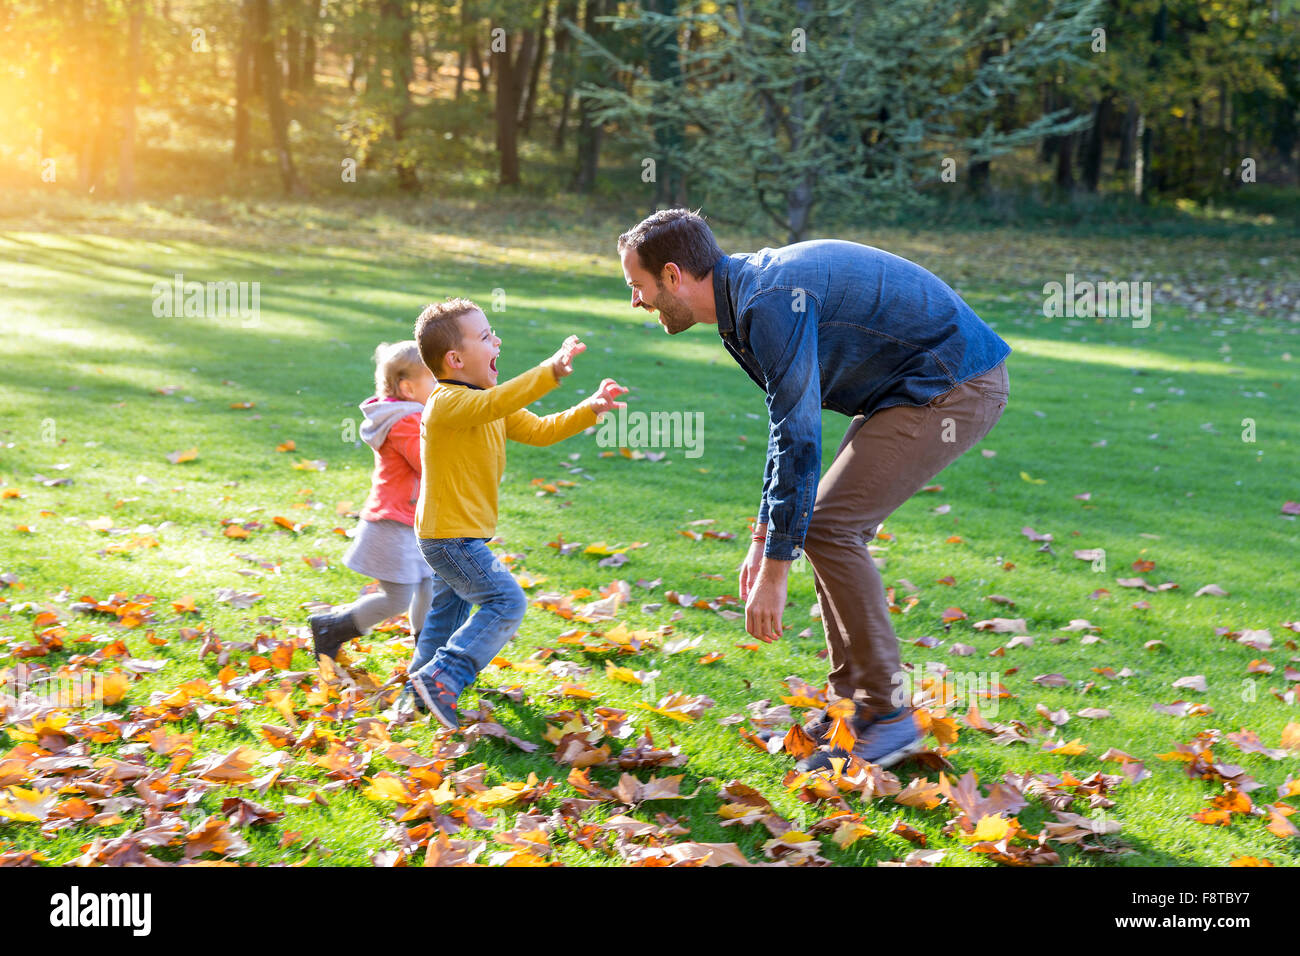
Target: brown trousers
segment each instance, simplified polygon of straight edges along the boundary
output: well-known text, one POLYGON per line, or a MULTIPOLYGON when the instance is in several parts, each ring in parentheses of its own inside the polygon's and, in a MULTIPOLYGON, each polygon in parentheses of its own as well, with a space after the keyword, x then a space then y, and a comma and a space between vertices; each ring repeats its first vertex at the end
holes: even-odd
POLYGON ((803 550, 813 570, 830 663, 830 699, 847 698, 857 701, 859 712, 878 714, 895 709, 890 701, 900 669, 899 644, 892 625, 883 581, 869 554, 867 545, 885 518, 947 466, 985 437, 999 420, 1008 400, 1009 382, 1005 363, 944 393, 924 406, 892 406, 869 417, 854 416, 834 459, 819 484, 803 550))

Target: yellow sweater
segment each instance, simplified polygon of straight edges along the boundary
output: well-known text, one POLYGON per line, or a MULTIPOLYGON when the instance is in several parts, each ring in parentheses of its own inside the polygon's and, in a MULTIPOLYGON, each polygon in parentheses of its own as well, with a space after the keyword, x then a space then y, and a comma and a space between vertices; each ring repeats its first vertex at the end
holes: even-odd
POLYGON ((541 418, 524 408, 559 385, 548 362, 494 387, 485 389, 440 381, 431 394, 421 417, 421 446, 422 474, 415 523, 419 538, 490 538, 495 534, 498 515, 498 489, 505 467, 505 439, 543 447, 572 436, 597 423, 597 414, 586 404, 541 418))

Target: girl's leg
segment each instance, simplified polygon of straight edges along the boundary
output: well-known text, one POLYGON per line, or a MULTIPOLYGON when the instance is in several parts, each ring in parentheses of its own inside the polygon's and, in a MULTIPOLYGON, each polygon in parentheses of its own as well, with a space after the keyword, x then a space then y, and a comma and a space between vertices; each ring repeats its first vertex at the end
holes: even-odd
POLYGON ((380 581, 380 591, 362 596, 352 604, 338 608, 329 613, 312 615, 308 619, 313 638, 313 649, 318 658, 322 655, 333 658, 344 643, 369 632, 376 624, 405 610, 412 600, 412 593, 417 586, 384 581, 380 581))
POLYGON ((427 578, 412 586, 413 590, 408 612, 412 635, 418 641, 419 636, 431 605, 433 590, 433 578, 427 578))
POLYGON ((371 628, 385 620, 406 610, 411 604, 415 592, 419 585, 380 581, 380 591, 362 596, 346 608, 338 609, 335 613, 340 615, 346 613, 350 614, 356 629, 362 634, 369 632, 371 628))

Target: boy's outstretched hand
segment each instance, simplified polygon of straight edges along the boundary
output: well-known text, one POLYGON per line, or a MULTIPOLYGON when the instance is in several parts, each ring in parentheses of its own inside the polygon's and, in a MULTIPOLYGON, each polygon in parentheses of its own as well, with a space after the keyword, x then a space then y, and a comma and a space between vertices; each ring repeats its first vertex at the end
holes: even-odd
POLYGON ((573 370, 572 363, 574 358, 587 348, 575 334, 567 337, 561 347, 550 360, 550 365, 557 381, 571 374, 573 370))
POLYGON ((626 407, 626 403, 614 401, 618 396, 627 393, 628 389, 618 384, 614 379, 605 378, 594 394, 588 399, 588 403, 596 414, 598 416, 608 411, 626 407))

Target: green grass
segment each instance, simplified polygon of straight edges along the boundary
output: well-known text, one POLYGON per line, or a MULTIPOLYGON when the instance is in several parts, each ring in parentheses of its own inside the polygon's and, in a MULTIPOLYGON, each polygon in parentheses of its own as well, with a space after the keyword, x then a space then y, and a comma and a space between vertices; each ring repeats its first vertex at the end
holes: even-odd
MULTIPOLYGON (((628 309, 611 239, 625 223, 552 206, 534 221, 519 206, 437 205, 413 226, 391 208, 355 221, 327 207, 274 208, 257 228, 155 207, 150 223, 113 218, 24 228, 14 220, 0 236, 0 298, 8 351, 0 391, 0 484, 23 495, 0 500, 0 568, 21 583, 0 593, 0 674, 42 610, 55 610, 71 634, 122 637, 133 655, 170 662, 131 685, 118 713, 195 676, 214 682, 220 664, 177 635, 181 626, 209 626, 229 642, 304 624, 306 601, 347 602, 365 582, 342 566, 337 503, 363 500, 372 452, 350 438, 369 385, 373 345, 406 336, 422 303, 456 293, 490 304, 502 288, 506 311, 489 315, 503 340, 502 372, 521 372, 577 332, 589 346, 573 377, 534 407, 540 413, 566 408, 607 375, 631 387, 629 409, 704 412, 704 456, 693 460, 672 449, 662 461, 602 457, 592 435, 540 450, 512 444, 501 494, 500 547, 546 581, 532 593, 662 578, 653 591, 636 586, 619 618, 630 628, 658 628, 674 609, 640 612, 669 588, 709 597, 732 593, 759 492, 765 442, 764 398, 703 327, 671 340, 628 309), (152 286, 179 271, 188 279, 260 282, 261 320, 247 329, 236 319, 154 317, 152 286), (153 594, 157 620, 134 630, 68 612, 68 600, 153 594), (558 532, 571 542, 644 543, 620 569, 546 547, 558 532), (84 526, 103 515, 118 529, 148 528, 160 545, 117 556, 96 552, 124 538, 84 526), (575 463, 594 479, 540 498, 530 481, 570 478, 561 462, 575 463), (692 541, 677 532, 706 517, 737 539, 692 541), (265 595, 246 612, 215 601, 222 586, 265 595), (265 523, 244 542, 223 537, 221 520, 265 523), (169 602, 193 594, 202 612, 197 622, 172 616, 169 602), (241 553, 280 565, 275 573, 250 578, 241 553), (313 525, 298 535, 270 523, 279 514, 313 525), (172 466, 165 454, 193 446, 197 460, 172 466), (325 472, 293 470, 302 459, 325 459, 325 472), (313 570, 302 557, 328 557, 327 570, 313 570), (34 475, 73 481, 46 488, 34 475)), ((1243 815, 1223 829, 1188 819, 1223 789, 1155 756, 1207 729, 1252 730, 1274 748, 1297 708, 1276 698, 1297 648, 1282 623, 1300 619, 1295 593, 1296 522, 1279 514, 1284 501, 1300 499, 1297 279, 1283 237, 1070 237, 997 229, 920 233, 896 230, 847 235, 910 257, 946 278, 1011 344, 1011 404, 986 442, 937 477, 942 493, 917 495, 886 523, 893 540, 879 542, 887 585, 914 581, 920 603, 895 621, 907 662, 999 674, 1011 698, 980 703, 989 718, 1046 727, 1035 705, 1072 713, 1056 739, 1082 738, 1086 754, 1051 756, 1036 744, 1001 746, 963 725, 950 762, 989 785, 1007 773, 1119 772, 1096 758, 1113 746, 1146 761, 1151 777, 1112 792, 1126 856, 1060 851, 1066 865, 1223 865, 1244 854, 1295 865, 1300 851, 1243 815), (1081 277, 1150 279, 1162 292, 1150 329, 1120 321, 1043 319, 1041 286, 1072 271, 1081 277), (1010 637, 973 630, 976 619, 1024 616, 1035 645, 986 656, 1010 637), (1271 628, 1275 647, 1265 654, 1215 636, 1214 628, 1271 628), (1139 558, 1157 562, 1147 579, 1180 587, 1151 595, 1116 585, 1139 558), (1150 709, 1181 697, 1211 705, 1212 715, 1177 718, 1150 709), (1058 629, 1077 617, 1101 626, 1099 644, 1058 629), (1070 556, 1075 548, 1105 548, 1105 574, 1070 556), (1023 526, 1054 534, 1053 555, 1020 533, 1023 526), (1173 680, 1203 673, 1208 693, 1172 688, 1173 680), (1084 706, 1109 708, 1113 718, 1091 721, 1073 715, 1084 706), (1070 684, 1040 688, 1031 677, 1060 672, 1070 684), (954 604, 970 615, 947 629, 939 618, 954 604), (1246 673, 1258 656, 1276 666, 1269 676, 1246 673), (968 658, 945 653, 958 640, 979 650, 968 658), (1092 671, 1107 666, 1136 672, 1119 680, 1092 671), (928 634, 946 642, 928 651, 912 642, 928 634), (993 592, 1013 598, 1013 611, 985 600, 993 592), (1257 441, 1241 440, 1245 418, 1254 419, 1257 441), (1229 597, 1192 596, 1215 582, 1229 597)), ((619 665, 662 672, 651 689, 606 680, 603 663, 555 640, 572 624, 534 607, 504 656, 518 662, 540 647, 594 669, 583 683, 689 757, 681 790, 694 799, 645 803, 633 816, 678 815, 695 842, 737 842, 751 860, 762 860, 763 828, 720 825, 718 789, 737 777, 757 787, 784 817, 808 826, 830 810, 801 802, 781 782, 793 761, 748 749, 724 718, 765 697, 777 702, 791 673, 819 685, 826 675, 810 573, 791 575, 788 637, 751 653, 742 623, 688 608, 673 635, 703 637, 696 653, 622 656, 619 665), (717 701, 696 723, 682 724, 634 708, 676 689, 717 701), (709 667, 695 662, 707 650, 725 655, 709 667)), ((251 863, 297 860, 311 839, 310 862, 363 865, 384 848, 393 806, 346 787, 326 791, 329 807, 287 805, 276 788, 260 801, 286 817, 245 831, 251 863), (283 851, 277 842, 290 829, 303 838, 283 851)), ((824 837, 822 854, 841 866, 903 857, 913 845, 883 831, 901 817, 949 852, 943 865, 990 865, 940 830, 952 814, 848 797, 876 834, 842 851, 824 837)), ((523 685, 524 703, 494 700, 497 718, 515 735, 540 742, 548 713, 587 704, 545 696, 562 682, 547 675, 488 668, 478 686, 523 685)), ((455 764, 486 763, 488 783, 556 778, 542 812, 575 794, 545 742, 533 755, 485 738, 455 764)), ((74 859, 88 840, 142 826, 134 812, 121 825, 63 828, 47 839, 36 824, 0 820, 0 851, 37 848, 56 864, 74 859)), ((258 727, 284 718, 258 705, 230 728, 189 718, 167 729, 193 733, 197 758, 243 744, 269 754, 258 727)), ((1214 751, 1264 784, 1255 802, 1272 803, 1289 763, 1239 752, 1224 740, 1214 751)), ((402 645, 373 640, 359 660, 381 679, 405 659, 402 645)), ((616 864, 559 834, 554 858, 569 864, 616 864)), ((196 821, 238 789, 213 788, 185 815, 196 821)), ((848 420, 827 413, 822 452, 828 462, 848 420)), ((323 772, 298 758, 299 796, 327 782, 323 772)), ((427 754, 434 734, 421 723, 394 734, 427 754)), ((780 239, 722 234, 723 247, 743 251, 780 239)), ((1049 814, 1034 799, 1019 818, 1033 832, 1049 814)), ((54 667, 94 643, 35 660, 54 667)), ((591 779, 612 787, 618 769, 598 766, 591 779)), ((368 772, 404 769, 377 755, 368 772)), ((3 753, 20 741, 0 724, 3 753)), ((506 829, 517 807, 491 814, 506 829)), ((241 674, 249 653, 230 654, 241 674)))

